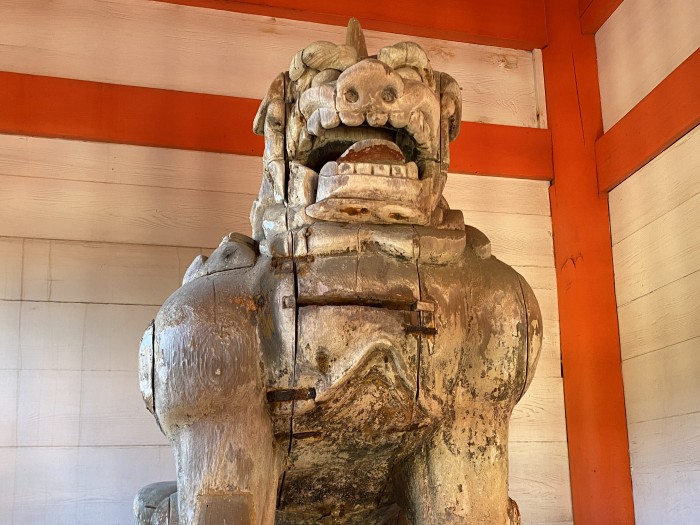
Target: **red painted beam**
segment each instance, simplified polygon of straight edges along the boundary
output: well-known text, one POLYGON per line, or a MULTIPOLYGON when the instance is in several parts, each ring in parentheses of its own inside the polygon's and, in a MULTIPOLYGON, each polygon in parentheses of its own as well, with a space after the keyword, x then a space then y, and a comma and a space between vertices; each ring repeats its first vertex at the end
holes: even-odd
POLYGON ((250 155, 262 155, 263 139, 252 132, 252 122, 260 102, 256 100, 205 94, 191 93, 23 74, 0 72, 0 91, 5 102, 0 113, 0 132, 6 133, 77 139, 250 155))
MULTIPOLYGON (((6 103, 0 113, 0 133, 42 136, 249 155, 263 155, 263 138, 252 133, 252 122, 260 101, 251 99, 138 87, 14 73, 0 72, 0 90, 6 103)), ((551 141, 548 130, 463 122, 460 136, 452 150, 452 171, 548 180, 552 178, 551 155, 551 141)))
POLYGON ((584 34, 595 34, 605 22, 613 13, 622 2, 624 0, 582 0, 580 7, 581 8, 580 17, 581 29, 584 34))
POLYGON ((462 122, 458 138, 450 145, 451 155, 450 172, 502 176, 548 181, 553 179, 551 132, 547 129, 527 128, 468 122, 462 122))
POLYGON ((700 49, 696 51, 680 65, 626 115, 596 142, 599 191, 608 192, 635 172, 700 123, 700 49))
POLYGON ((458 2, 451 0, 433 0, 427 5, 424 0, 404 0, 388 7, 386 3, 369 0, 357 0, 353 2, 339 2, 324 0, 298 0, 294 2, 283 0, 158 0, 170 3, 335 25, 345 26, 350 17, 357 17, 364 28, 386 32, 529 50, 543 47, 547 42, 547 36, 543 0, 465 0, 458 2))
POLYGON ((543 51, 543 59, 548 118, 552 134, 554 182, 550 189, 560 324, 564 390, 574 522, 578 525, 628 525, 634 523, 633 503, 619 341, 607 196, 599 194, 596 175, 595 142, 602 133, 602 124, 594 36, 581 34, 578 0, 546 0, 550 44, 543 51))

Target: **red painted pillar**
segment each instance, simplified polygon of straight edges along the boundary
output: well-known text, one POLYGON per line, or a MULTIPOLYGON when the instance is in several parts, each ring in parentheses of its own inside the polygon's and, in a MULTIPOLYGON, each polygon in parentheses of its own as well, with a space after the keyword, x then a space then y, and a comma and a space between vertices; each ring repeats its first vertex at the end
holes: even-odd
POLYGON ((545 0, 549 43, 543 51, 543 57, 548 116, 553 144, 554 182, 550 190, 559 303, 564 386, 574 518, 576 525, 624 525, 634 523, 632 492, 616 305, 607 195, 598 193, 594 141, 603 134, 594 37, 581 34, 578 0, 545 0))

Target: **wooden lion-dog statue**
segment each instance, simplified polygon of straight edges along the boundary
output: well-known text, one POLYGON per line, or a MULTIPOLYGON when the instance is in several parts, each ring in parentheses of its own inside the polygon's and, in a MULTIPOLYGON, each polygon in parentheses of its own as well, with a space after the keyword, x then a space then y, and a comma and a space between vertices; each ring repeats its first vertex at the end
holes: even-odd
POLYGON ((521 523, 517 506, 508 496, 508 426, 512 410, 532 380, 541 346, 542 324, 538 305, 530 287, 517 272, 491 255, 489 240, 477 229, 464 225, 461 211, 451 210, 442 195, 449 163, 449 142, 457 136, 461 119, 461 92, 453 77, 433 70, 423 49, 413 42, 401 42, 369 57, 360 25, 351 19, 345 44, 317 42, 296 53, 288 70, 273 80, 254 121, 254 131, 265 136, 262 185, 251 212, 253 237, 230 233, 209 257, 198 256, 187 271, 182 286, 164 304, 144 336, 140 351, 140 385, 146 405, 171 443, 176 463, 177 481, 147 485, 135 499, 138 525, 305 525, 309 524, 413 525, 501 525, 521 523))

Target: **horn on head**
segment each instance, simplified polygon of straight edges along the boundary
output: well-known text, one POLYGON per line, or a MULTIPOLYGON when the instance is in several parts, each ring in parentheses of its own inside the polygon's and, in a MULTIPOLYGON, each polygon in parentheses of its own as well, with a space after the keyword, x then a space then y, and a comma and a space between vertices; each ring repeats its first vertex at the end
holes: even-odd
POLYGON ((346 37, 346 45, 353 47, 357 52, 358 59, 366 58, 368 55, 364 34, 361 26, 358 20, 353 17, 348 21, 346 37))

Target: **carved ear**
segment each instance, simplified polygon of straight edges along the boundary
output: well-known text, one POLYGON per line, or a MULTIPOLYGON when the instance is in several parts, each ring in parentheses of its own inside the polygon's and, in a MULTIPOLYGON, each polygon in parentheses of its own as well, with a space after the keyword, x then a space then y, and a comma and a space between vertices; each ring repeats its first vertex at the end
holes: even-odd
POLYGON ((417 71, 421 78, 430 88, 435 89, 435 84, 434 73, 426 53, 419 45, 413 42, 401 42, 394 45, 382 48, 378 53, 377 59, 386 64, 395 70, 404 67, 411 67, 417 71))
POLYGON ((274 79, 269 88, 259 107, 253 122, 253 130, 255 134, 263 135, 265 130, 265 123, 267 116, 268 108, 271 102, 279 99, 284 100, 285 74, 281 73, 274 79))
POLYGON ((461 89, 454 78, 445 73, 440 73, 440 90, 442 118, 446 118, 448 121, 449 137, 450 141, 454 140, 458 134, 460 129, 462 104, 461 89))

